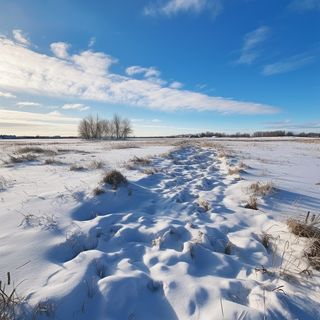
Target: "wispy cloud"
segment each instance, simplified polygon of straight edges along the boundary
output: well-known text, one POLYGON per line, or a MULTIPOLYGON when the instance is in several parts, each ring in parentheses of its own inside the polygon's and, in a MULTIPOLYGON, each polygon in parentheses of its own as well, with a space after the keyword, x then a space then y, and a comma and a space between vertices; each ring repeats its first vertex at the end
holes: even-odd
POLYGON ((293 10, 302 12, 307 11, 316 10, 320 10, 320 0, 295 0, 290 3, 289 8, 293 10))
POLYGON ((117 60, 102 52, 84 51, 78 54, 71 55, 67 59, 63 59, 36 52, 4 37, 0 37, 0 88, 43 96, 52 96, 86 100, 101 101, 117 104, 124 104, 160 110, 184 110, 189 109, 201 111, 215 111, 223 113, 256 114, 267 114, 279 111, 272 106, 263 104, 225 98, 187 90, 171 88, 161 82, 157 82, 150 78, 136 79, 128 76, 112 73, 109 69, 117 60))
POLYGON ((95 37, 91 37, 88 43, 88 47, 91 48, 95 45, 96 41, 96 38, 95 37))
POLYGON ((268 37, 271 31, 269 27, 265 26, 261 26, 255 30, 250 32, 245 35, 243 43, 243 46, 241 50, 241 54, 238 60, 237 59, 237 63, 242 64, 251 64, 256 60, 260 53, 259 45, 265 41, 268 37))
POLYGON ((264 126, 265 124, 267 129, 277 129, 296 130, 305 130, 320 129, 320 119, 317 121, 306 122, 298 123, 294 122, 289 119, 287 119, 282 121, 268 122, 264 122, 264 126))
POLYGON ((181 13, 191 12, 197 14, 204 11, 208 11, 215 17, 221 13, 223 9, 222 0, 166 0, 158 2, 153 3, 144 8, 144 13, 151 16, 158 15, 158 14, 168 16, 172 16, 181 13))
POLYGON ((68 56, 68 49, 70 48, 70 44, 63 42, 54 42, 56 43, 51 43, 50 46, 51 50, 53 53, 57 58, 66 59, 68 56))
POLYGON ((0 91, 0 97, 7 98, 16 98, 16 96, 9 92, 6 92, 0 91))
POLYGON ((266 65, 263 69, 262 72, 263 75, 268 76, 294 71, 303 67, 304 66, 309 64, 315 61, 315 57, 311 55, 305 53, 303 54, 295 55, 285 59, 281 61, 266 65))
POLYGON ((16 111, 4 109, 0 109, 0 128, 6 128, 6 132, 16 134, 29 134, 33 135, 38 134, 42 135, 46 134, 51 135, 77 135, 77 127, 78 123, 81 119, 78 118, 66 117, 60 114, 54 113, 47 113, 47 114, 27 112, 23 111, 16 111))
POLYGON ((147 78, 154 77, 160 77, 160 71, 158 70, 154 67, 147 67, 135 66, 131 66, 126 69, 126 74, 130 76, 136 75, 137 74, 141 74, 145 77, 147 78))
POLYGON ((17 106, 22 107, 39 107, 40 105, 40 103, 35 102, 23 101, 22 102, 18 102, 17 105, 17 106))
POLYGON ((170 84, 170 88, 176 89, 180 89, 184 86, 183 85, 181 82, 175 81, 170 84))
POLYGON ((25 46, 29 46, 30 44, 30 42, 26 35, 24 34, 22 30, 18 29, 14 29, 12 32, 14 39, 19 43, 25 46))
POLYGON ((75 104, 66 104, 62 106, 62 109, 69 110, 74 110, 85 111, 90 109, 90 107, 83 104, 77 103, 75 104))

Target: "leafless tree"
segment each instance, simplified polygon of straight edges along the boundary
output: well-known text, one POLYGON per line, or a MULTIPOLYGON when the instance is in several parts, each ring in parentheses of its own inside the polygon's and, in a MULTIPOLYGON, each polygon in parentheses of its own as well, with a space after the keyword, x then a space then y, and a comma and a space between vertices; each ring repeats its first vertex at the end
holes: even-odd
POLYGON ((99 139, 103 138, 120 139, 125 139, 132 133, 132 129, 130 120, 125 118, 123 120, 119 115, 115 114, 111 120, 103 119, 99 119, 98 114, 95 118, 90 116, 82 120, 79 125, 78 131, 81 138, 88 139, 99 139))

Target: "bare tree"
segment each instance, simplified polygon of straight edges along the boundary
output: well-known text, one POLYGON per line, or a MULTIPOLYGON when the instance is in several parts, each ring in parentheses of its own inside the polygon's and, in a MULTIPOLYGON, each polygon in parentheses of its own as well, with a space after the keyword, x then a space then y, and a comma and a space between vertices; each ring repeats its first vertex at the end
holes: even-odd
POLYGON ((129 119, 126 118, 121 120, 121 137, 122 139, 126 139, 133 131, 131 125, 131 123, 129 119))
POLYGON ((91 137, 90 125, 88 119, 82 119, 80 123, 78 128, 79 136, 82 138, 86 139, 90 139, 91 137))
POLYGON ((103 119, 99 119, 98 114, 95 118, 90 116, 80 121, 78 129, 80 137, 86 139, 99 139, 103 138, 120 139, 124 139, 128 137, 132 133, 132 129, 130 120, 125 118, 123 120, 119 115, 115 114, 111 120, 103 119))
POLYGON ((112 121, 114 129, 114 134, 116 139, 119 139, 121 136, 121 117, 119 115, 115 114, 114 115, 112 121))

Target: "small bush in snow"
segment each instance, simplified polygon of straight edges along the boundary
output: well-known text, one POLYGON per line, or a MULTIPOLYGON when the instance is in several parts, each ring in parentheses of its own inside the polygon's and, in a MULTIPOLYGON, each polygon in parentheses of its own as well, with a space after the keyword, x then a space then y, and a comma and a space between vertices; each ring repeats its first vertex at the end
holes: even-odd
POLYGON ((257 203, 258 205, 257 200, 258 199, 254 196, 250 196, 250 197, 245 206, 245 208, 254 210, 258 210, 257 203))
POLYGON ((33 154, 22 154, 21 156, 9 155, 9 160, 4 162, 7 164, 9 164, 20 163, 34 161, 37 159, 37 156, 33 154))
POLYGON ((96 187, 93 191, 93 194, 96 196, 100 195, 106 192, 100 187, 96 187))
POLYGON ((243 170, 239 167, 233 166, 235 167, 230 167, 228 170, 228 174, 230 175, 234 175, 238 174, 236 175, 241 174, 239 173, 243 170))
POLYGON ((135 156, 134 158, 130 160, 133 164, 138 165, 149 165, 151 163, 150 159, 146 158, 140 157, 135 156))
POLYGON ((12 286, 11 276, 10 272, 7 272, 7 278, 5 282, 0 281, 0 319, 3 320, 12 320, 17 319, 21 302, 16 293, 16 289, 12 286))
POLYGON ((102 161, 94 160, 90 163, 90 168, 95 169, 102 169, 104 167, 104 163, 102 161))
POLYGON ((249 186, 249 192, 253 194, 255 196, 265 196, 273 192, 274 188, 272 183, 270 182, 259 182, 259 181, 254 183, 249 186))
POLYGON ((106 173, 106 174, 103 178, 103 182, 108 184, 112 186, 115 189, 117 189, 119 185, 123 184, 127 184, 127 180, 120 172, 116 170, 112 170, 112 171, 106 173))
POLYGON ((70 166, 70 171, 82 171, 86 169, 83 167, 83 166, 75 164, 74 164, 70 166))
POLYGON ((56 152, 52 150, 44 149, 40 147, 30 146, 25 146, 27 147, 22 147, 17 150, 16 151, 15 153, 19 154, 32 153, 43 154, 52 155, 56 154, 56 152))

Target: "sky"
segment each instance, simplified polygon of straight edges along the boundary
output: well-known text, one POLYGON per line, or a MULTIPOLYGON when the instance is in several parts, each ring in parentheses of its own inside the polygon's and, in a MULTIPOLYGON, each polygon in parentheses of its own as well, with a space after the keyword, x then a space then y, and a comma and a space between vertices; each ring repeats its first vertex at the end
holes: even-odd
POLYGON ((0 0, 0 134, 33 135, 76 135, 79 121, 86 116, 99 114, 100 118, 110 118, 116 113, 131 120, 135 136, 149 136, 216 131, 229 133, 279 129, 296 132, 305 131, 320 132, 320 0, 107 0, 46 0, 0 0))

